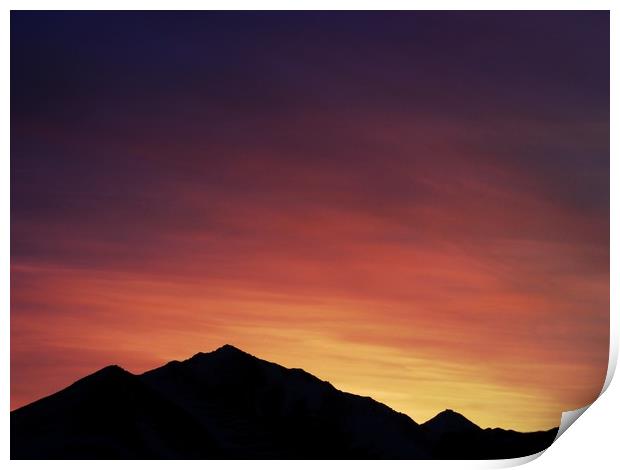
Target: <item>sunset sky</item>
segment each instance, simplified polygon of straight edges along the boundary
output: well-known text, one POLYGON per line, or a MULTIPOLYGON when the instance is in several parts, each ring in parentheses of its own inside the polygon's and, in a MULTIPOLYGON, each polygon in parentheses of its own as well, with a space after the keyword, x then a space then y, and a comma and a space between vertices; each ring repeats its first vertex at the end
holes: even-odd
POLYGON ((558 426, 561 411, 581 407, 598 396, 607 368, 609 327, 609 17, 608 12, 192 13, 11 13, 11 407, 16 409, 113 362, 135 373, 229 343, 259 357, 290 367, 300 367, 346 391, 372 397, 421 422, 450 407, 482 425, 527 431, 558 426))

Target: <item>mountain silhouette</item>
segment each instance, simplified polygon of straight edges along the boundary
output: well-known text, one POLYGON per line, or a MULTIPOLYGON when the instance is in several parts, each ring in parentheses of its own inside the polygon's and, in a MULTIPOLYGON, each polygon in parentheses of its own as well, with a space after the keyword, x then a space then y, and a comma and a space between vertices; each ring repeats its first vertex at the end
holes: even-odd
POLYGON ((536 433, 521 433, 499 429, 482 429, 458 413, 448 409, 420 426, 411 418, 370 398, 339 391, 330 384, 300 369, 290 369, 259 359, 232 346, 226 345, 210 353, 199 353, 184 361, 174 361, 140 375, 134 375, 117 366, 109 366, 76 382, 63 390, 11 412, 11 459, 214 459, 356 459, 505 458, 523 456, 541 451, 552 444, 558 428, 536 433))
POLYGON ((533 454, 539 452, 549 446, 554 440, 558 430, 557 427, 547 431, 524 433, 496 428, 483 429, 462 415, 448 408, 420 426, 427 431, 427 437, 431 442, 431 447, 436 458, 449 459, 489 459, 514 458, 533 454))

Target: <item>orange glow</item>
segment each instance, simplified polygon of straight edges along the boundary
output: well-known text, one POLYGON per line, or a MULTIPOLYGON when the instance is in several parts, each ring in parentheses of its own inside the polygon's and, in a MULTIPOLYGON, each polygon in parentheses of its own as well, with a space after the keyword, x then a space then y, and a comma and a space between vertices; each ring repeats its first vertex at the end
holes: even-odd
MULTIPOLYGON (((565 268, 573 247, 569 244, 508 240, 482 246, 473 243, 465 250, 435 236, 419 245, 388 238, 399 229, 389 224, 374 223, 373 218, 325 212, 316 215, 266 214, 252 218, 256 236, 250 242, 260 248, 244 253, 234 239, 218 239, 215 254, 223 260, 215 265, 201 259, 208 236, 180 234, 182 251, 159 254, 156 267, 112 271, 35 265, 12 265, 13 299, 29 320, 13 317, 13 383, 12 408, 67 385, 72 380, 114 361, 136 373, 228 342, 263 358, 291 367, 301 367, 347 391, 373 397, 423 422, 444 408, 455 408, 482 425, 531 430, 557 426, 560 411, 579 407, 595 398, 603 379, 607 357, 605 329, 608 288, 605 277, 582 279, 565 268), (30 358, 45 353, 48 362, 33 367, 30 358), (545 259, 544 270, 532 270, 533 260, 545 259), (51 310, 55 321, 44 321, 51 310), (42 309, 41 321, 32 321, 42 309), (25 378, 38 376, 36 384, 25 378)), ((432 211, 430 217, 439 222, 452 218, 452 213, 432 211)))

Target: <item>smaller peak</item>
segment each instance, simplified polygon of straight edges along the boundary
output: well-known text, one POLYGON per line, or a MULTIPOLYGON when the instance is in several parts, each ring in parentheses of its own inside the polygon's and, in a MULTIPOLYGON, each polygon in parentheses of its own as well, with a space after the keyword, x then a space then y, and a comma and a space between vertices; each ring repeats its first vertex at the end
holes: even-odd
POLYGON ((124 380, 125 377, 130 377, 134 374, 132 374, 121 367, 117 365, 109 365, 101 369, 76 381, 75 383, 89 383, 95 381, 124 380))
POLYGON ((132 374, 118 365, 114 364, 113 365, 109 365, 86 377, 107 378, 117 378, 122 377, 131 376, 132 374))
POLYGON ((468 419, 463 415, 451 409, 446 409, 435 416, 425 423, 423 425, 428 428, 438 431, 463 431, 480 429, 477 425, 468 419))
POLYGON ((110 374, 127 373, 127 371, 118 365, 114 364, 106 366, 105 367, 94 373, 97 374, 110 374))

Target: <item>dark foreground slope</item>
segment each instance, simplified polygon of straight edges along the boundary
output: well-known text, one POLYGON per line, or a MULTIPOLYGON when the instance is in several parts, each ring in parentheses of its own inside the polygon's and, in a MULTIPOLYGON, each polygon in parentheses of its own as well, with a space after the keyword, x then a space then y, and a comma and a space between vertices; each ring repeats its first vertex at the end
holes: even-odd
POLYGON ((182 455, 188 458, 214 457, 221 455, 206 432, 190 414, 151 390, 140 378, 129 373, 117 366, 110 366, 78 381, 62 391, 16 410, 11 413, 11 459, 63 458, 110 458, 114 459, 149 458, 173 458, 182 455))
POLYGON ((11 455, 12 459, 35 458, 304 458, 383 458, 387 459, 462 458, 503 458, 527 455, 545 449, 553 440, 557 429, 542 433, 519 433, 501 430, 483 430, 457 413, 445 412, 420 426, 407 416, 371 399, 339 391, 329 384, 299 369, 289 369, 258 359, 231 346, 225 346, 211 353, 200 353, 183 362, 175 361, 141 375, 134 375, 116 366, 108 367, 75 383, 62 391, 19 409, 11 413, 11 455))

